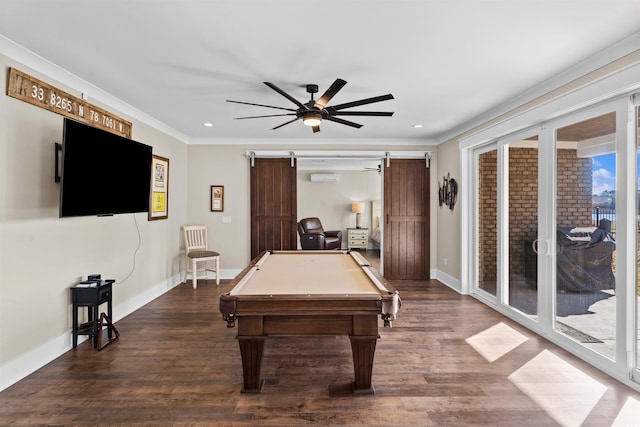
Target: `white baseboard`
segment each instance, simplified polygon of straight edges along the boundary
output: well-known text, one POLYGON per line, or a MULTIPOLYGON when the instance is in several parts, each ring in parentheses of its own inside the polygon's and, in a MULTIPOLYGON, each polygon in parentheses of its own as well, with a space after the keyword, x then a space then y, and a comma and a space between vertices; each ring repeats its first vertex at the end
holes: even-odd
POLYGON ((221 279, 234 279, 242 270, 243 269, 221 269, 221 279))
MULTIPOLYGON (((220 269, 220 280, 232 279, 236 277, 243 269, 220 269)), ((208 273, 208 280, 215 279, 215 273, 208 273)), ((198 277, 198 281, 204 279, 204 274, 199 272, 198 277)), ((179 278, 186 278, 184 270, 179 274, 179 278)), ((187 280, 190 282, 191 280, 191 275, 190 273, 187 280)))
MULTIPOLYGON (((37 347, 19 356, 0 365, 0 392, 29 375, 66 352, 72 349, 72 333, 71 329, 64 333, 37 347)), ((136 310, 180 284, 183 274, 179 274, 159 283, 142 293, 113 307, 113 321, 116 322, 136 310)), ((78 343, 86 340, 87 336, 79 336, 78 343)))
POLYGON ((462 293, 460 280, 453 277, 437 269, 435 273, 435 278, 447 286, 459 293, 462 293))

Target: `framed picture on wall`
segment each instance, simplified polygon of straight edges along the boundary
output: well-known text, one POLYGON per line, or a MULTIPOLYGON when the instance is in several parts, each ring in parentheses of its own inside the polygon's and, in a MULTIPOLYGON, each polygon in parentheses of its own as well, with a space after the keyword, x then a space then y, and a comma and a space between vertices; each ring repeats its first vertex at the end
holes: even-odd
POLYGON ((159 220, 168 218, 168 191, 169 169, 169 159, 154 154, 152 158, 151 183, 151 198, 149 207, 148 220, 159 220))
POLYGON ((224 186, 211 186, 211 212, 222 212, 224 209, 224 186))

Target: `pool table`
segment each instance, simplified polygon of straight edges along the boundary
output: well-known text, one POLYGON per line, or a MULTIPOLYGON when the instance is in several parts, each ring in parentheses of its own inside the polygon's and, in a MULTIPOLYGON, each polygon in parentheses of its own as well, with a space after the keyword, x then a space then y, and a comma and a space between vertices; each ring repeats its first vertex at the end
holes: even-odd
POLYGON ((398 292, 391 288, 386 281, 358 252, 340 251, 266 251, 256 257, 234 280, 232 290, 220 297, 220 311, 229 328, 236 327, 243 368, 243 393, 261 393, 264 386, 260 373, 264 345, 267 335, 348 335, 351 343, 354 366, 355 379, 352 384, 352 392, 359 394, 371 394, 375 392, 371 382, 374 355, 378 336, 378 316, 382 318, 385 327, 391 327, 401 303, 398 292))

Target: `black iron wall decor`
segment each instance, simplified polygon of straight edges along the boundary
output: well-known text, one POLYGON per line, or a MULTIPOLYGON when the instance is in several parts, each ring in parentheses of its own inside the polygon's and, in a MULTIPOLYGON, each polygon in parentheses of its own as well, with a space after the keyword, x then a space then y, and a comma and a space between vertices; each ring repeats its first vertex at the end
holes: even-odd
POLYGON ((441 186, 439 185, 439 206, 442 208, 443 204, 449 207, 452 211, 457 200, 458 186, 457 182, 452 178, 450 178, 449 172, 446 177, 443 177, 443 181, 441 186))

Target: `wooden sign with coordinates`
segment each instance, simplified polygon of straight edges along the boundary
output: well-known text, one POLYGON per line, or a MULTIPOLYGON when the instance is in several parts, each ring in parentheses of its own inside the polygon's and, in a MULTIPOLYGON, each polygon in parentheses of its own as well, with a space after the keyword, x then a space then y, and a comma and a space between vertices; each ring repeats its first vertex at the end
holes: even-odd
POLYGON ((7 95, 26 102, 102 129, 131 139, 132 123, 76 97, 56 88, 14 68, 10 68, 7 89, 7 95))

